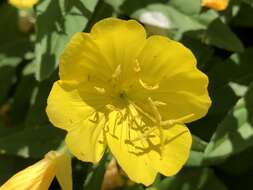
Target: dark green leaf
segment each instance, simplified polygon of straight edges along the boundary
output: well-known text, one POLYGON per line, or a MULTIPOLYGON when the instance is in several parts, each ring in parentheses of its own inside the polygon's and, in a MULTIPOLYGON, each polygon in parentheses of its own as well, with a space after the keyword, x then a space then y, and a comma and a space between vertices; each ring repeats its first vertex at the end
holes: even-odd
POLYGON ((86 179, 84 185, 84 190, 100 190, 101 188, 102 183, 104 178, 104 174, 106 169, 107 156, 105 154, 103 158, 96 166, 95 164, 92 168, 92 169, 86 179))
POLYGON ((153 189, 160 190, 170 190, 168 189, 177 190, 227 190, 227 189, 223 183, 217 178, 212 170, 207 168, 203 168, 197 169, 199 168, 193 169, 185 169, 175 176, 166 178, 157 186, 153 189))
POLYGON ((37 127, 30 128, 26 128, 22 131, 15 133, 11 135, 0 138, 0 153, 5 154, 12 155, 16 155, 24 157, 40 158, 41 157, 48 152, 48 151, 57 149, 62 142, 64 138, 64 132, 61 130, 54 127, 50 125, 46 125, 37 127))
POLYGON ((206 42, 211 44, 217 47, 228 50, 228 51, 241 52, 244 50, 243 44, 242 43, 238 37, 230 30, 230 28, 219 19, 217 18, 209 25, 206 36, 206 42))
POLYGON ((1 173, 0 178, 0 186, 5 182, 12 176, 21 170, 27 167, 34 162, 34 160, 26 159, 14 156, 12 156, 0 155, 0 169, 1 173))
POLYGON ((253 94, 253 82, 251 86, 245 97, 241 98, 219 126, 217 130, 214 134, 212 138, 205 151, 205 160, 208 162, 213 162, 222 161, 231 155, 236 154, 252 146, 253 146, 253 99, 252 100, 253 94))
POLYGON ((90 18, 98 0, 78 0, 74 1, 68 0, 45 0, 40 2, 36 9, 37 20, 36 24, 37 26, 37 30, 36 49, 35 47, 37 69, 36 72, 36 78, 39 80, 43 80, 51 75, 57 66, 59 61, 59 56, 64 48, 64 47, 74 33, 83 31, 84 30, 89 18, 90 18))

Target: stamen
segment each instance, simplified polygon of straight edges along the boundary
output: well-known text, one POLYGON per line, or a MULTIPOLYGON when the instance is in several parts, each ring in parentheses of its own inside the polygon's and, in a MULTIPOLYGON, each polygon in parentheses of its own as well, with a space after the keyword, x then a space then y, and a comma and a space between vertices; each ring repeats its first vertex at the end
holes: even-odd
POLYGON ((107 104, 105 107, 110 111, 115 111, 116 109, 116 107, 115 106, 111 104, 107 104))
POLYGON ((97 123, 99 119, 99 115, 98 112, 94 112, 94 113, 89 119, 89 121, 96 123, 97 123))
POLYGON ((162 119, 160 114, 156 106, 153 102, 150 96, 148 99, 148 101, 149 103, 153 112, 156 119, 158 125, 160 125, 162 119))
POLYGON ((156 106, 166 106, 167 104, 165 102, 159 101, 153 101, 153 104, 156 106))
POLYGON ((133 139, 132 142, 133 142, 146 139, 147 138, 149 137, 147 136, 151 135, 149 134, 153 132, 158 128, 152 127, 154 128, 151 128, 145 133, 137 138, 133 139))
POLYGON ((148 90, 155 90, 159 88, 159 83, 156 84, 152 86, 153 85, 149 85, 141 80, 142 79, 139 79, 139 83, 140 83, 142 87, 148 90))
POLYGON ((171 126, 177 124, 184 124, 186 120, 187 120, 193 117, 195 115, 192 113, 190 114, 189 114, 185 116, 181 117, 177 119, 168 120, 166 121, 162 121, 161 125, 164 126, 171 126))
POLYGON ((136 65, 134 67, 134 71, 137 73, 141 71, 140 65, 138 60, 136 59, 135 61, 136 65))
POLYGON ((101 87, 94 86, 94 88, 98 93, 103 95, 104 93, 105 95, 105 91, 106 92, 104 88, 99 88, 101 87))
POLYGON ((116 68, 113 74, 112 75, 113 78, 118 78, 118 75, 119 77, 122 72, 121 65, 119 64, 116 68))
POLYGON ((131 113, 131 109, 135 109, 141 113, 147 118, 153 122, 156 122, 155 118, 154 118, 146 112, 144 111, 137 105, 133 102, 129 100, 130 103, 129 106, 130 109, 129 109, 131 113))
POLYGON ((118 120, 118 114, 117 112, 116 117, 114 121, 113 131, 113 135, 114 137, 116 133, 116 129, 118 122, 117 123, 118 120))
POLYGON ((148 138, 149 135, 157 129, 158 129, 159 133, 161 146, 160 153, 161 157, 163 156, 163 152, 162 152, 164 145, 164 137, 161 124, 162 120, 162 118, 156 106, 150 96, 148 99, 148 101, 151 107, 151 109, 155 117, 155 126, 152 128, 150 130, 139 137, 131 141, 135 142, 134 141, 142 140, 148 138))

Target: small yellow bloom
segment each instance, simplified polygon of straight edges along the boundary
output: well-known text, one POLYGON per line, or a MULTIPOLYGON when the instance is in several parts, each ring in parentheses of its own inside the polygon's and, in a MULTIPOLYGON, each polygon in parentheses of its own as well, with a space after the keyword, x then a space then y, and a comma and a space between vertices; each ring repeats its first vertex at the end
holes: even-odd
POLYGON ((47 113, 51 122, 57 127, 67 130, 66 143, 72 153, 80 160, 97 163, 101 158, 107 145, 119 164, 129 177, 133 181, 147 185, 152 184, 158 171, 167 176, 173 175, 179 171, 188 158, 192 140, 191 135, 184 123, 192 122, 204 116, 207 112, 211 102, 207 92, 208 77, 196 68, 196 60, 191 51, 179 43, 162 36, 152 36, 147 39, 144 28, 137 22, 133 20, 126 21, 114 18, 107 18, 94 25, 90 33, 79 33, 75 34, 65 49, 60 59, 60 80, 55 82, 48 99, 47 113))
POLYGON ((31 8, 36 4, 37 4, 39 0, 9 0, 9 3, 14 6, 20 9, 31 8))
POLYGON ((229 1, 230 0, 202 0, 202 6, 206 7, 219 11, 225 10, 227 8, 229 1))
POLYGON ((71 164, 71 160, 70 156, 66 152, 66 150, 62 150, 60 151, 52 151, 46 154, 45 158, 41 160, 33 165, 19 172, 12 177, 4 184, 0 188, 0 190, 44 190, 48 189, 51 183, 55 176, 58 180, 62 190, 72 190, 72 177, 71 164))

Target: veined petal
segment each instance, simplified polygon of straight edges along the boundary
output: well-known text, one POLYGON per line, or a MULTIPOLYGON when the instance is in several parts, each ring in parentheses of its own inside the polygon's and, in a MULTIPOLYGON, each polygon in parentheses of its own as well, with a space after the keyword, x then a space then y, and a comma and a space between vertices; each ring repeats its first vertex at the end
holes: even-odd
POLYGON ((71 39, 67 46, 65 48, 63 53, 60 58, 59 71, 60 79, 78 83, 86 81, 93 81, 97 82, 101 81, 104 82, 108 80, 112 72, 109 65, 108 65, 107 61, 103 56, 100 50, 91 38, 90 34, 81 32, 75 34, 71 39))
POLYGON ((155 101, 159 101, 164 104, 158 107, 158 108, 164 120, 171 119, 177 119, 193 113, 193 116, 185 121, 190 122, 202 117, 206 114, 211 103, 207 90, 208 80, 207 76, 197 69, 195 57, 193 55, 189 50, 179 43, 160 36, 152 36, 147 41, 146 45, 141 53, 139 57, 140 67, 141 68, 140 77, 144 84, 148 86, 156 86, 156 88, 152 89, 139 84, 129 92, 131 98, 137 100, 137 104, 148 112, 150 108, 149 104, 147 104, 147 100, 150 96, 155 101))
POLYGON ((142 144, 142 141, 137 141, 134 143, 131 141, 140 137, 141 135, 140 131, 133 129, 137 127, 134 123, 130 121, 130 118, 126 117, 122 119, 120 115, 125 114, 123 109, 122 113, 115 111, 110 113, 108 123, 108 129, 105 131, 106 135, 106 140, 109 147, 112 153, 115 157, 119 164, 126 173, 130 179, 138 183, 142 183, 146 185, 150 185, 154 181, 157 171, 152 167, 152 163, 150 163, 145 154, 147 144, 142 144))
POLYGON ((175 125, 167 129, 162 129, 163 137, 164 138, 163 147, 161 144, 161 140, 159 136, 159 135, 153 133, 154 135, 150 139, 154 145, 160 144, 161 152, 161 153, 151 150, 147 155, 154 168, 164 175, 169 176, 175 175, 182 167, 188 159, 190 150, 191 149, 192 139, 191 135, 188 129, 183 125, 175 125))
POLYGON ((99 115, 95 116, 94 114, 94 119, 87 119, 80 123, 78 127, 68 132, 68 133, 65 140, 68 147, 72 154, 76 156, 78 159, 83 161, 96 163, 99 162, 103 155, 105 148, 105 142, 103 132, 104 125, 105 123, 105 119, 103 115, 99 115))
POLYGON ((182 72, 184 73, 190 71, 188 70, 196 69, 196 60, 194 56, 189 49, 186 48, 181 44, 175 41, 169 39, 165 37, 155 35, 148 38, 144 48, 139 55, 138 60, 140 64, 140 70, 141 68, 140 76, 143 81, 149 84, 154 84, 161 81, 164 77, 168 78, 182 72))
POLYGON ((9 0, 9 3, 14 6, 18 8, 31 8, 40 0, 9 0))
POLYGON ((46 158, 45 158, 40 161, 29 167, 19 172, 8 180, 4 185, 0 187, 0 190, 18 190, 16 189, 23 190, 43 190, 48 189, 54 177, 56 172, 56 167, 57 169, 55 162, 50 159, 46 158))
POLYGON ((93 113, 97 111, 101 107, 102 107, 106 104, 108 100, 106 96, 103 96, 96 91, 91 84, 82 84, 79 86, 74 86, 70 84, 60 81, 55 82, 48 98, 47 106, 46 111, 50 121, 57 127, 64 129, 68 131, 76 127, 79 127, 83 121, 87 119, 88 117, 92 117, 93 113))
POLYGON ((137 22, 133 20, 125 21, 120 19, 114 18, 109 18, 101 20, 92 27, 91 34, 92 38, 98 46, 112 69, 113 69, 114 73, 117 72, 120 74, 120 81, 126 82, 132 77, 128 76, 134 73, 134 67, 136 64, 136 60, 137 56, 143 47, 146 40, 146 33, 142 25, 137 22))

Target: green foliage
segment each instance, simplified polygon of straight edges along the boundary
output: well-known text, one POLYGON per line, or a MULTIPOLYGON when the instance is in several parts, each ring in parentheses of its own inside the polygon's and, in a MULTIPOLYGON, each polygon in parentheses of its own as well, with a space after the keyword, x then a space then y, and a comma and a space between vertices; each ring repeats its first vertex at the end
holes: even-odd
MULTIPOLYGON (((240 190, 252 190, 253 164, 252 160, 253 152, 253 66, 252 62, 253 48, 252 28, 253 24, 253 0, 231 0, 228 8, 221 12, 201 7, 201 0, 74 0, 41 0, 33 9, 19 10, 11 6, 5 1, 0 1, 0 185, 12 175, 42 158, 48 151, 57 149, 64 140, 65 132, 52 126, 48 120, 45 111, 48 95, 54 81, 58 80, 58 70, 59 58, 66 44, 74 33, 83 31, 88 32, 94 23, 106 17, 117 17, 125 19, 131 18, 140 21, 146 27, 148 34, 162 34, 181 42, 195 54, 199 68, 209 76, 209 91, 212 101, 212 105, 207 115, 203 118, 188 125, 193 135, 193 144, 189 158, 185 166, 177 175, 170 177, 158 175, 154 184, 149 187, 131 183, 122 173, 124 184, 117 189, 130 190, 240 190), (167 22, 167 27, 161 28, 145 23, 142 19, 146 12, 152 14, 156 12, 161 14, 167 22)), ((74 189, 100 190, 110 157, 106 157, 98 164, 93 166, 89 164, 73 159, 73 169, 74 189)), ((53 183, 51 189, 58 189, 57 184, 53 183)))
POLYGON ((248 91, 244 97, 240 98, 236 104, 220 124, 217 129, 207 147, 205 151, 205 160, 215 162, 213 161, 222 160, 234 154, 237 154, 246 149, 253 146, 253 105, 253 85, 251 85, 248 91))
POLYGON ((85 27, 94 10, 97 0, 76 0, 78 1, 64 0, 65 1, 57 0, 52 1, 50 0, 44 0, 36 7, 35 12, 37 19, 36 26, 37 28, 35 49, 36 57, 35 61, 37 66, 36 73, 36 78, 40 81, 50 76, 54 70, 57 66, 59 61, 59 56, 67 42, 74 33, 84 30, 85 27))

